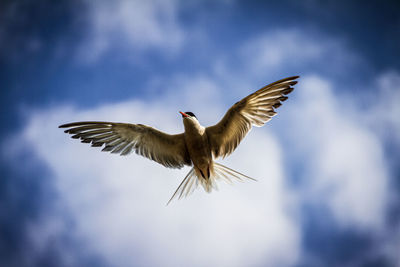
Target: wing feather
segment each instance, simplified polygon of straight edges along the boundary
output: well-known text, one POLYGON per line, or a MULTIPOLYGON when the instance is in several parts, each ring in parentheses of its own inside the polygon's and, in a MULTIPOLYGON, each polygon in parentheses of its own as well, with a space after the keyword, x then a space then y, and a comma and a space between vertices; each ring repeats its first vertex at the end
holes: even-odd
POLYGON ((72 134, 71 138, 79 139, 84 143, 89 143, 94 147, 103 147, 102 151, 106 151, 122 155, 127 155, 133 152, 150 159, 170 168, 180 168, 186 165, 191 165, 191 160, 186 147, 183 134, 169 135, 151 127, 140 124, 114 123, 112 122, 96 122, 91 121, 87 122, 77 122, 60 125, 59 128, 68 128, 64 133, 72 134))
POLYGON ((294 81, 300 76, 292 76, 275 82, 268 85, 251 94, 235 104, 229 109, 219 123, 206 129, 207 134, 213 155, 215 158, 220 157, 224 157, 230 154, 234 151, 241 141, 250 130, 253 125, 259 127, 263 125, 276 115, 275 109, 281 106, 283 101, 289 99, 286 95, 292 92, 297 81, 294 81))

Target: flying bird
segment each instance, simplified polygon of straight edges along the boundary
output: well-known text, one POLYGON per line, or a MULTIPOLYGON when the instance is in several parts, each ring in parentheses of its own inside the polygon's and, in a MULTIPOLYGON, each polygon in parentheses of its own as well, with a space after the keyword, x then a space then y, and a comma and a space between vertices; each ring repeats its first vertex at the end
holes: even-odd
POLYGON ((255 179, 240 173, 214 161, 214 159, 227 156, 233 152, 253 126, 261 127, 276 114, 275 109, 279 107, 283 101, 288 99, 287 95, 292 92, 298 76, 292 76, 267 85, 234 104, 217 124, 209 127, 202 126, 195 115, 191 112, 181 112, 184 126, 184 133, 170 135, 148 126, 139 124, 93 121, 67 123, 59 126, 61 128, 68 128, 65 133, 72 134, 72 138, 80 139, 82 143, 89 143, 94 147, 105 147, 101 150, 122 155, 127 155, 134 151, 138 154, 165 166, 169 168, 181 168, 185 166, 193 166, 174 193, 168 203, 176 197, 181 198, 192 193, 200 183, 206 192, 211 192, 212 188, 216 188, 216 181, 221 179, 231 183, 232 178, 240 180, 255 179))

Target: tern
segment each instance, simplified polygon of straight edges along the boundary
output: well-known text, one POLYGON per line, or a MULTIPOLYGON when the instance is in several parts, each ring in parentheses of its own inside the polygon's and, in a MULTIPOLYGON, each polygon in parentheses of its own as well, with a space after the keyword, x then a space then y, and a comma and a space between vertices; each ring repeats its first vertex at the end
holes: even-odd
POLYGON ((127 155, 134 151, 138 154, 169 168, 181 168, 185 166, 193 166, 174 193, 167 204, 176 197, 180 198, 185 197, 192 193, 200 183, 205 191, 209 193, 216 187, 216 181, 221 179, 231 184, 232 178, 242 181, 248 179, 254 179, 216 162, 214 160, 220 157, 224 158, 233 152, 253 126, 261 127, 273 117, 276 113, 275 109, 281 106, 282 102, 288 99, 287 95, 292 92, 299 76, 292 76, 275 82, 265 86, 234 104, 217 124, 209 127, 202 126, 195 115, 191 112, 180 112, 183 119, 184 133, 170 135, 148 126, 141 124, 135 124, 97 121, 74 122, 61 125, 58 128, 68 128, 65 133, 72 134, 72 138, 79 139, 84 143, 89 143, 94 147, 105 147, 101 150, 122 155, 127 155))

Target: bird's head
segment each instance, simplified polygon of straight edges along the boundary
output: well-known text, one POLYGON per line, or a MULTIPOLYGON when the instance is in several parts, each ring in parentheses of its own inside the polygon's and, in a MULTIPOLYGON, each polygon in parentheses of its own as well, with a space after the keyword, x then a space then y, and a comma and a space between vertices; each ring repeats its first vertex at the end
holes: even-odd
POLYGON ((199 121, 198 120, 195 115, 191 112, 180 112, 182 116, 183 122, 185 128, 185 132, 190 132, 194 130, 198 132, 204 130, 204 127, 200 125, 199 121))
POLYGON ((185 126, 186 127, 191 125, 192 127, 195 126, 196 128, 200 127, 200 124, 196 116, 191 112, 181 112, 180 110, 181 116, 182 114, 183 123, 185 126))
POLYGON ((183 119, 188 118, 197 119, 197 117, 193 114, 195 113, 189 112, 191 111, 187 112, 183 112, 179 111, 179 113, 181 113, 183 119))

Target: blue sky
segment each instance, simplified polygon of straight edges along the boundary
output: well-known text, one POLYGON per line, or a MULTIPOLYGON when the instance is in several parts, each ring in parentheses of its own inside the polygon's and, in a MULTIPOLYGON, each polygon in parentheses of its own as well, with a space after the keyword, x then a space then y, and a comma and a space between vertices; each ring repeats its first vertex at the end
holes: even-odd
POLYGON ((400 19, 397 1, 139 1, 8 1, 0 3, 0 45, 1 129, 0 232, 0 265, 11 266, 230 266, 396 266, 400 264, 400 200, 399 167, 400 129, 400 19), (207 195, 201 188, 188 198, 165 207, 166 202, 189 169, 170 170, 135 155, 121 157, 100 152, 69 138, 57 126, 65 122, 84 120, 106 120, 147 124, 170 133, 183 131, 179 110, 191 110, 205 126, 216 123, 233 103, 266 84, 291 75, 300 75, 299 84, 272 120, 263 127, 253 129, 232 156, 220 162, 259 180, 255 183, 220 184, 219 191, 207 195))

